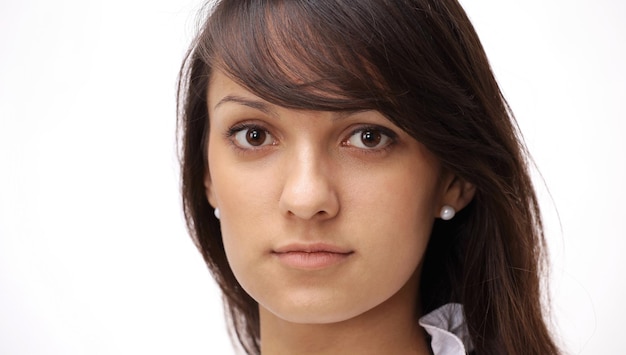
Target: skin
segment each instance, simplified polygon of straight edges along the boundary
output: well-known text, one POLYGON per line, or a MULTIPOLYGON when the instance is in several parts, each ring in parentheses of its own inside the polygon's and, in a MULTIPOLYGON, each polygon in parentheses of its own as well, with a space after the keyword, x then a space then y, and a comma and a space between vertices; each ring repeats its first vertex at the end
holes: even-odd
POLYGON ((443 205, 450 205, 458 211, 472 199, 473 187, 443 170, 435 157, 422 145, 375 110, 344 113, 295 110, 274 105, 258 97, 217 71, 212 75, 208 92, 208 108, 210 120, 208 147, 209 172, 205 175, 206 194, 211 206, 220 208, 222 236, 229 264, 241 285, 260 305, 262 354, 307 354, 360 353, 428 354, 424 333, 417 324, 419 271, 434 220, 438 218, 443 205), (341 250, 341 255, 329 265, 303 269, 284 262, 276 251, 293 244, 301 246, 321 243, 341 250))

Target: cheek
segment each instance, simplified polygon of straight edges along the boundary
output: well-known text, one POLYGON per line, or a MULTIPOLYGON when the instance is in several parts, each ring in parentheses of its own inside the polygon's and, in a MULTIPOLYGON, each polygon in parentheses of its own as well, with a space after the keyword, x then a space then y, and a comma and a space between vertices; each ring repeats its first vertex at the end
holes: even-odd
POLYGON ((265 233, 263 227, 263 216, 259 215, 259 210, 254 208, 255 204, 253 199, 247 199, 245 203, 232 203, 232 201, 243 201, 239 198, 246 196, 240 196, 242 189, 238 189, 231 195, 223 195, 225 201, 222 205, 221 218, 220 222, 222 235, 222 239, 228 263, 236 278, 244 289, 250 294, 257 293, 252 289, 258 281, 258 277, 256 276, 255 266, 262 262, 262 258, 265 252, 267 247, 262 237, 265 233))
MULTIPOLYGON (((438 202, 438 188, 436 171, 424 169, 397 169, 391 173, 369 174, 370 178, 355 180, 347 194, 350 198, 351 211, 347 213, 346 221, 350 221, 347 227, 357 241, 363 257, 363 264, 360 270, 367 270, 360 285, 352 285, 361 291, 356 297, 362 301, 362 305, 374 306, 390 297, 408 282, 420 265, 428 243, 434 220, 433 212, 438 202)), ((360 303, 354 300, 355 307, 360 303)))
POLYGON ((354 179, 349 192, 354 210, 358 211, 359 221, 364 224, 376 225, 375 230, 384 231, 389 231, 387 241, 397 243, 412 243, 415 239, 420 240, 428 239, 430 234, 439 200, 439 187, 437 170, 424 164, 408 169, 390 169, 376 175, 372 175, 366 179, 354 179))
POLYGON ((270 207, 268 202, 272 200, 276 194, 278 177, 276 173, 277 170, 262 164, 252 164, 248 162, 243 162, 228 144, 224 142, 216 142, 223 137, 211 137, 208 155, 211 174, 211 185, 216 204, 220 209, 222 230, 233 231, 232 236, 240 233, 234 233, 237 229, 262 225, 266 218, 267 211, 270 207))
MULTIPOLYGON (((220 223, 222 238, 228 262, 235 276, 241 285, 248 293, 253 294, 258 293, 253 290, 259 282, 256 268, 269 251, 271 246, 268 242, 268 237, 276 233, 272 229, 276 224, 272 222, 272 213, 269 201, 274 201, 276 177, 271 174, 271 169, 244 169, 235 163, 228 163, 218 158, 212 161, 212 182, 217 205, 220 209, 221 216, 220 223)), ((216 156, 220 153, 215 150, 216 156)))

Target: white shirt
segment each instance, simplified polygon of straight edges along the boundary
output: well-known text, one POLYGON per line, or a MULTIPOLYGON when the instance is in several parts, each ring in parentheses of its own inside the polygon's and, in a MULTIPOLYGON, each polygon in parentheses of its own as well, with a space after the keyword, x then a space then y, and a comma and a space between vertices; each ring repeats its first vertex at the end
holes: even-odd
POLYGON ((442 306, 419 319, 419 323, 428 333, 431 337, 431 347, 435 355, 465 355, 473 349, 466 323, 464 318, 462 305, 455 303, 451 303, 442 306))

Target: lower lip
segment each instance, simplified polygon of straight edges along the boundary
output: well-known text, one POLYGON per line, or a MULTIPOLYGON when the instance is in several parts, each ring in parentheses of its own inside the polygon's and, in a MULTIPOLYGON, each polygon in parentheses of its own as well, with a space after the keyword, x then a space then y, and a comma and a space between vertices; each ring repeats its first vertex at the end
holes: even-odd
POLYGON ((342 253, 326 252, 322 251, 318 252, 302 252, 297 251, 293 252, 275 253, 274 254, 280 262, 290 267, 298 269, 309 270, 318 270, 330 267, 341 263, 347 259, 352 253, 342 253))

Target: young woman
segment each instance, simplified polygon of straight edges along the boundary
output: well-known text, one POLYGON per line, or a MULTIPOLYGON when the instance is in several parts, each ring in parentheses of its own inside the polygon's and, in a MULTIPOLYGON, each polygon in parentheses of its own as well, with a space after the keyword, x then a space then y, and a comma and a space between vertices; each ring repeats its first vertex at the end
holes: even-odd
POLYGON ((544 239, 537 201, 527 170, 526 153, 512 115, 496 83, 476 34, 457 0, 218 0, 192 46, 181 71, 179 98, 183 202, 189 230, 223 292, 232 328, 247 353, 280 354, 552 354, 559 353, 546 327, 541 300, 541 276, 544 254, 544 239))

